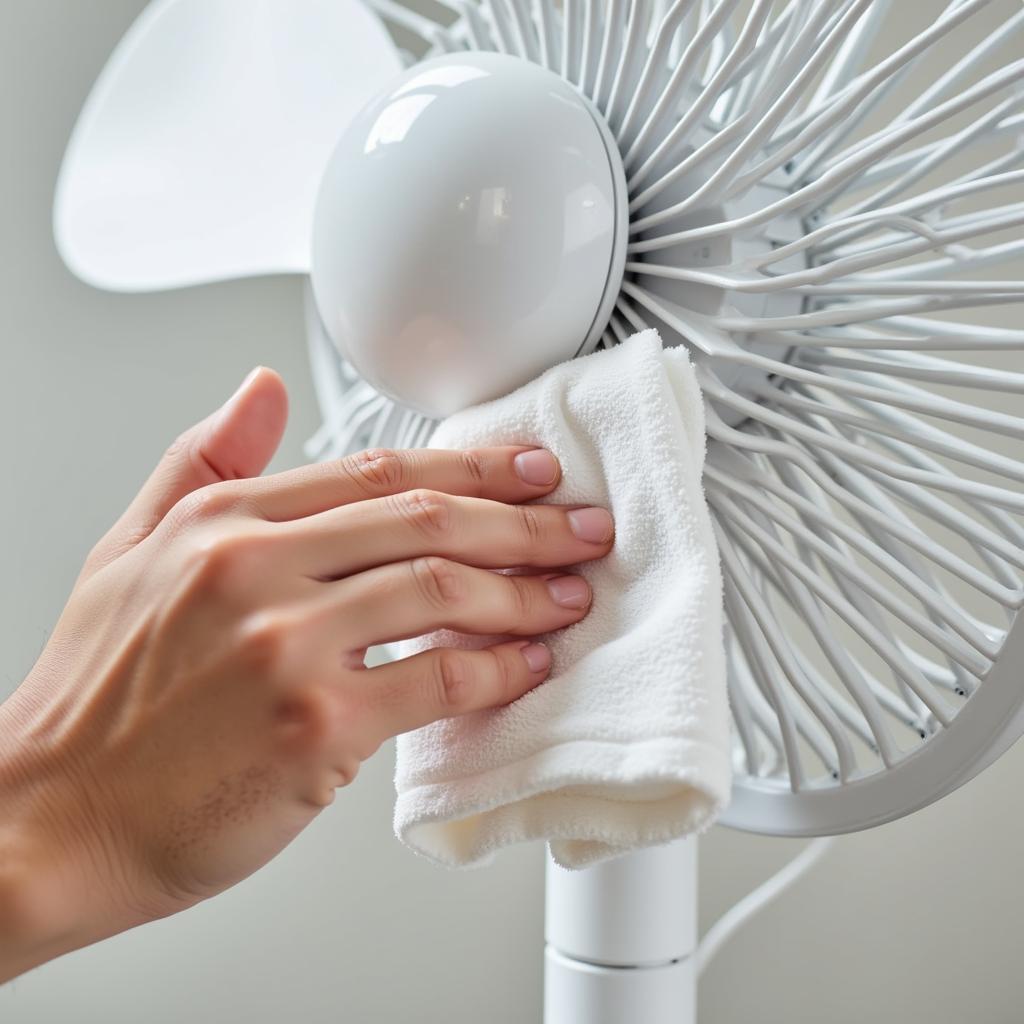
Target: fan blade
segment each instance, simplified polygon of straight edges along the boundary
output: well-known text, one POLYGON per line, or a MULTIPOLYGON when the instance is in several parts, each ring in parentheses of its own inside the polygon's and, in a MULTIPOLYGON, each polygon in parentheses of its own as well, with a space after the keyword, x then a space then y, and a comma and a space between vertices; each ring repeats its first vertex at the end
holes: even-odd
POLYGON ((118 292, 157 290, 273 272, 308 272, 313 209, 322 171, 341 132, 362 105, 403 67, 398 52, 377 16, 358 0, 154 0, 123 37, 94 86, 74 129, 57 182, 53 227, 58 248, 68 267, 86 283, 118 292))

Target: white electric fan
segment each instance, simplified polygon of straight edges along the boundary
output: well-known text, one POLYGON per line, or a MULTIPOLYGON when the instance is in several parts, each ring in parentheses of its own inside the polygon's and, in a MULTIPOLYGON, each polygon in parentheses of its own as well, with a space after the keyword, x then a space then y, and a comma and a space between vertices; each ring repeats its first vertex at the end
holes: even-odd
MULTIPOLYGON (((865 828, 910 813, 973 778, 1024 733, 1024 522, 1024 373, 1016 372, 1024 331, 985 323, 991 307, 1021 301, 1024 246, 1024 10, 1018 0, 923 0, 913 5, 879 0, 426 0, 415 7, 387 0, 154 0, 115 50, 81 114, 58 181, 54 230, 65 261, 82 279, 116 291, 152 290, 265 273, 309 274, 309 343, 325 425, 309 443, 309 457, 330 458, 361 447, 424 445, 438 416, 511 390, 553 364, 655 325, 666 343, 690 346, 708 405, 707 487, 724 573, 735 779, 726 825, 772 835, 821 836, 865 828)), ((549 865, 546 1024, 692 1021, 695 970, 744 912, 734 914, 695 956, 695 845, 684 841, 574 873, 549 865)), ((810 850, 754 902, 775 892, 821 849, 810 850)))

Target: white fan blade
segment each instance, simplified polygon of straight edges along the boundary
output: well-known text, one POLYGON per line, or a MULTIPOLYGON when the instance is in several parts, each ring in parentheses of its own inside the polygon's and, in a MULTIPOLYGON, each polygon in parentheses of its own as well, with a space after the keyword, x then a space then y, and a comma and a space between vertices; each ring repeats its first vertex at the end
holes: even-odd
POLYGON ((358 0, 154 0, 124 36, 94 86, 72 135, 57 182, 53 225, 58 249, 71 271, 91 285, 117 291, 146 291, 275 272, 308 272, 313 208, 321 174, 343 128, 363 104, 403 66, 397 50, 377 16, 358 0))

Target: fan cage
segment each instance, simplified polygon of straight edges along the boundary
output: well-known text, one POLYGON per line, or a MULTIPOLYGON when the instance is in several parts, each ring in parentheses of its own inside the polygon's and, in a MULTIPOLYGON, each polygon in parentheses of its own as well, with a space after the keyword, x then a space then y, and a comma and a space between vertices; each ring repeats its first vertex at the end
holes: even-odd
MULTIPOLYGON (((409 63, 440 54, 490 49, 540 63, 578 87, 604 116, 623 156, 629 192, 630 235, 622 290, 597 348, 616 345, 637 330, 656 326, 667 344, 688 344, 706 400, 708 448, 704 481, 723 569, 729 693, 734 725, 734 802, 725 820, 740 827, 801 834, 858 828, 904 813, 968 778, 1013 728, 1022 689, 1007 661, 1024 592, 1024 464, 1023 373, 1016 372, 1024 331, 999 324, 999 307, 1021 301, 1024 209, 1024 60, 1018 59, 1024 16, 1019 0, 964 0, 900 10, 899 33, 887 0, 751 0, 607 1, 447 0, 414 10, 392 0, 371 0, 409 63)), ((361 447, 426 445, 436 423, 377 394, 331 347, 310 301, 311 349, 325 423, 307 446, 309 457, 332 458, 361 447)))

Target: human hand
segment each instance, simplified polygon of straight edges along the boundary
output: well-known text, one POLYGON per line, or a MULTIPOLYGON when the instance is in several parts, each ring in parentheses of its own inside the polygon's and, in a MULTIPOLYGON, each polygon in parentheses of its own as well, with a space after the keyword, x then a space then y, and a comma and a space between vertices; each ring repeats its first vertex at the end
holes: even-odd
POLYGON ((438 719, 511 702, 544 680, 551 661, 546 649, 527 638, 577 622, 589 609, 590 591, 582 578, 557 572, 558 568, 603 556, 611 547, 612 521, 606 511, 519 504, 551 492, 560 470, 549 454, 523 446, 460 451, 366 452, 337 461, 258 478, 278 445, 288 412, 284 385, 271 370, 252 373, 229 404, 176 440, 126 512, 90 554, 48 643, 29 676, 0 710, 0 929, 0 980, 68 950, 192 905, 234 884, 266 863, 300 832, 387 738, 438 719), (437 649, 372 669, 363 665, 367 647, 443 628, 515 638, 482 651, 437 649), (489 569, 527 566, 534 574, 508 576, 489 569))

